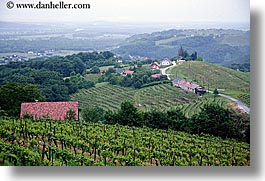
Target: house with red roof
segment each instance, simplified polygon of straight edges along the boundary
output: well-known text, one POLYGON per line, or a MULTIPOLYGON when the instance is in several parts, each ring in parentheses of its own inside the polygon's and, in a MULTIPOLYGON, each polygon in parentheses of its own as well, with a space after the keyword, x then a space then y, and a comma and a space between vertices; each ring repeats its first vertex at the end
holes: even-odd
POLYGON ((156 70, 160 68, 160 64, 157 62, 155 62, 151 64, 150 67, 151 70, 156 70))
POLYGON ((78 120, 79 115, 78 114, 78 102, 29 102, 25 103, 22 103, 21 106, 21 110, 20 117, 22 118, 26 115, 32 115, 34 119, 37 118, 42 118, 46 117, 50 118, 54 120, 65 120, 66 115, 69 110, 73 110, 75 113, 75 120, 78 120))
POLYGON ((133 75, 134 73, 134 71, 129 70, 125 70, 123 73, 124 76, 129 75, 133 75))
POLYGON ((160 78, 161 78, 162 74, 154 74, 150 76, 155 79, 160 78))
POLYGON ((196 83, 192 82, 189 82, 185 80, 179 79, 174 79, 172 83, 173 83, 173 86, 180 88, 184 90, 194 92, 196 94, 202 95, 202 94, 206 93, 206 89, 205 91, 204 87, 202 87, 196 83))

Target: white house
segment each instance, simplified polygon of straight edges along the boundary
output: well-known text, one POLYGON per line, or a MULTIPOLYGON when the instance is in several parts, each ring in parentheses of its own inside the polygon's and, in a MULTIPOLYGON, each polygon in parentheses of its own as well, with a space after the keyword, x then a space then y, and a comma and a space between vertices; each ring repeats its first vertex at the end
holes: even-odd
POLYGON ((161 65, 163 66, 167 66, 172 64, 172 61, 166 57, 162 60, 161 65))
POLYGON ((150 67, 151 70, 155 70, 160 68, 160 64, 157 62, 155 62, 151 64, 150 67))

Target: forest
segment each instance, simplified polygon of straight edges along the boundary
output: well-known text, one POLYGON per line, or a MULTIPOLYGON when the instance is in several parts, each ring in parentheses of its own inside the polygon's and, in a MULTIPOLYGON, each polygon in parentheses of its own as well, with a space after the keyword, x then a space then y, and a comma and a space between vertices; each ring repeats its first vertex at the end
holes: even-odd
MULTIPOLYGON (((54 101, 66 101, 70 99, 70 95, 76 92, 80 89, 85 89, 96 86, 93 81, 85 80, 83 76, 86 72, 86 69, 94 66, 95 64, 99 66, 104 65, 114 64, 113 54, 110 52, 100 52, 102 53, 93 52, 91 53, 81 53, 74 55, 56 58, 50 58, 43 60, 34 60, 23 62, 14 62, 0 66, 0 95, 1 109, 8 110, 10 108, 5 108, 5 104, 9 105, 15 97, 25 93, 20 90, 24 90, 29 94, 35 93, 33 96, 25 98, 22 96, 19 97, 18 102, 39 100, 54 101)), ((10 114, 17 117, 19 113, 18 108, 21 105, 16 103, 10 106, 16 106, 13 110, 16 114, 10 114)))

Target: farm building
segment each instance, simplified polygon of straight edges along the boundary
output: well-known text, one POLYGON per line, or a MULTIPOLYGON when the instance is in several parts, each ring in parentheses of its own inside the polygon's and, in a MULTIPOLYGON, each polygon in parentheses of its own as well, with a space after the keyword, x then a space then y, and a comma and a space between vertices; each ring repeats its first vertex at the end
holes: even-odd
POLYGON ((28 103, 22 103, 21 106, 21 110, 20 117, 22 118, 26 115, 32 115, 34 119, 35 118, 40 118, 47 117, 56 120, 64 120, 66 115, 69 110, 73 110, 75 113, 75 120, 78 120, 78 102, 30 102, 28 103))
POLYGON ((162 74, 154 74, 150 76, 155 79, 157 78, 161 78, 162 74))
POLYGON ((186 61, 183 57, 179 57, 177 61, 177 62, 182 63, 182 62, 186 62, 186 61))
POLYGON ((168 58, 166 57, 162 60, 161 65, 166 66, 173 64, 172 63, 172 61, 168 58))
POLYGON ((204 88, 197 84, 193 82, 189 82, 185 80, 179 79, 174 79, 172 83, 173 83, 173 86, 180 88, 184 90, 193 92, 197 94, 201 95, 207 92, 206 91, 204 88))
POLYGON ((125 70, 124 68, 115 68, 115 72, 121 74, 123 74, 125 70))
POLYGON ((155 70, 160 68, 160 64, 157 62, 155 62, 151 64, 150 67, 151 70, 155 70))
POLYGON ((125 70, 123 73, 123 75, 126 75, 124 76, 129 75, 133 75, 134 73, 134 71, 129 70, 125 70))
POLYGON ((203 87, 200 86, 195 88, 195 93, 199 95, 202 95, 206 93, 206 89, 203 87))
POLYGON ((102 74, 106 73, 106 70, 100 70, 100 74, 102 74))

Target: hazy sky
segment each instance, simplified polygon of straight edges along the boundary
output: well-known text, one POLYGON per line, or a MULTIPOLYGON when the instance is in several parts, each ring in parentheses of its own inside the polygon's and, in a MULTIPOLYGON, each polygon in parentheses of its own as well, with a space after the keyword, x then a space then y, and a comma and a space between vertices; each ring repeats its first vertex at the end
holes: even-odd
MULTIPOLYGON (((32 22, 79 22, 107 21, 124 22, 135 22, 139 23, 144 22, 153 22, 151 23, 160 22, 207 22, 249 22, 250 16, 250 7, 249 0, 64 0, 64 3, 89 3, 92 7, 89 9, 79 9, 71 10, 67 9, 61 10, 56 9, 51 10, 39 9, 8 9, 5 4, 10 0, 1 0, 0 5, 0 21, 32 22)), ((16 3, 38 3, 40 0, 11 0, 16 3)), ((63 0, 41 0, 41 3, 47 3, 51 2, 56 3, 63 0)))

